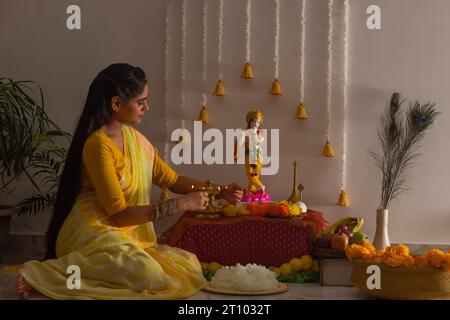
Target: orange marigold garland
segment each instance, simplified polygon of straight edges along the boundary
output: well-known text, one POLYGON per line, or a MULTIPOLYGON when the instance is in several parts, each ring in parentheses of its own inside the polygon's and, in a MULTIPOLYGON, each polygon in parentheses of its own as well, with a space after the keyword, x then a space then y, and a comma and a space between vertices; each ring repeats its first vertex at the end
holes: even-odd
POLYGON ((447 253, 437 249, 430 249, 425 256, 411 256, 408 247, 402 244, 388 247, 382 250, 376 250, 374 246, 371 243, 367 242, 361 245, 353 244, 348 247, 346 251, 347 257, 350 261, 360 259, 371 263, 380 264, 384 264, 391 267, 396 267, 403 266, 407 267, 414 266, 425 268, 429 267, 434 268, 440 268, 446 271, 450 271, 450 251, 447 253))
POLYGON ((433 249, 427 252, 426 256, 425 256, 430 266, 438 268, 443 267, 443 266, 445 262, 445 258, 446 254, 442 251, 437 249, 433 249))

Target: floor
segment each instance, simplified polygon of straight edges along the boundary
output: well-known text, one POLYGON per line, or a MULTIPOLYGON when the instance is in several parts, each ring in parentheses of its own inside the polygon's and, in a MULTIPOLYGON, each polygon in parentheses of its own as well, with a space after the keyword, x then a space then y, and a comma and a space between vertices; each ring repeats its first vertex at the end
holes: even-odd
POLYGON ((372 299, 372 298, 354 287, 321 286, 317 283, 306 283, 302 284, 289 284, 289 290, 284 293, 274 295, 260 296, 242 296, 220 295, 202 291, 191 297, 188 299, 201 300, 227 300, 231 299, 250 300, 254 299, 261 300, 324 300, 322 299, 331 300, 359 300, 372 299))
MULTIPOLYGON (((238 299, 247 300, 256 299, 260 300, 267 299, 306 300, 312 299, 317 300, 323 299, 340 300, 350 300, 372 299, 372 298, 354 287, 319 286, 319 283, 307 283, 303 284, 289 284, 289 290, 284 293, 274 295, 260 296, 242 296, 222 295, 201 291, 189 298, 199 300, 223 300, 238 299)), ((42 259, 45 248, 45 243, 43 237, 39 236, 11 236, 8 242, 8 248, 3 263, 9 265, 21 264, 26 261, 32 259, 42 259)), ((0 300, 11 300, 18 299, 15 289, 15 274, 2 271, 4 266, 0 263, 0 300)), ((448 244, 440 245, 407 244, 415 254, 423 254, 432 247, 441 249, 446 252, 450 247, 448 244)), ((35 294, 30 297, 36 300, 47 299, 44 295, 35 294)))
MULTIPOLYGON (((250 300, 254 299, 263 300, 274 300, 278 299, 287 300, 319 300, 323 299, 340 300, 353 300, 370 299, 372 298, 352 287, 343 287, 321 286, 317 283, 306 283, 304 284, 289 284, 289 289, 287 292, 279 294, 263 296, 242 296, 222 295, 201 291, 189 298, 189 300, 229 300, 234 299, 250 300)), ((0 300, 14 300, 19 299, 15 291, 15 274, 4 272, 2 264, 0 266, 0 300)), ((32 300, 47 300, 45 296, 35 293, 29 298, 32 300)))

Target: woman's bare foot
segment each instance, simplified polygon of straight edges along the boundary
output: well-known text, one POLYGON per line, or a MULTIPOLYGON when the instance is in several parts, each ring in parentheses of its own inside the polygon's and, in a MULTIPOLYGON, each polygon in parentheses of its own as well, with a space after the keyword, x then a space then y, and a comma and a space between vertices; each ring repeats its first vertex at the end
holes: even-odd
POLYGON ((16 279, 16 290, 20 297, 24 299, 28 299, 31 291, 32 289, 32 287, 20 273, 19 274, 16 279))

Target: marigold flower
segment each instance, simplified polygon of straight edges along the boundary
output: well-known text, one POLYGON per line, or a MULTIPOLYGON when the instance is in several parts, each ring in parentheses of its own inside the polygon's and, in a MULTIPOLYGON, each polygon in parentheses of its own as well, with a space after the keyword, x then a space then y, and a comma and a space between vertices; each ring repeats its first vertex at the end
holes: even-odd
POLYGON ((376 249, 372 243, 368 242, 364 242, 362 245, 362 247, 366 248, 367 249, 372 252, 375 252, 376 250, 376 249))
POLYGON ((362 259, 366 260, 367 261, 372 260, 370 259, 374 258, 374 252, 369 250, 370 249, 364 248, 362 248, 361 251, 361 255, 362 259))
POLYGON ((385 248, 384 252, 384 256, 387 258, 393 257, 395 255, 395 251, 393 247, 392 246, 388 246, 390 247, 385 248))
POLYGON ((444 261, 445 262, 444 265, 444 271, 450 272, 450 253, 446 253, 448 254, 445 254, 444 261))
POLYGON ((406 246, 402 244, 397 245, 399 246, 395 246, 393 247, 396 255, 410 256, 409 255, 409 248, 406 246))
POLYGON ((397 267, 401 265, 406 266, 410 266, 414 264, 414 258, 408 255, 409 256, 399 255, 394 255, 394 256, 387 259, 386 259, 385 263, 390 266, 395 267, 397 267))
POLYGON ((407 266, 411 266, 415 264, 415 258, 409 255, 407 256, 403 256, 404 264, 407 266))
POLYGON ((378 257, 384 257, 385 253, 385 249, 380 249, 382 250, 378 250, 375 252, 375 256, 378 257))
POLYGON ((428 267, 428 261, 426 257, 424 256, 417 256, 413 259, 415 260, 415 264, 420 267, 428 267))
POLYGON ((362 247, 356 244, 351 244, 351 245, 347 247, 346 252, 347 258, 350 260, 361 258, 361 251, 362 247))
POLYGON ((366 242, 360 245, 353 244, 347 247, 346 253, 349 260, 358 259, 362 259, 377 264, 385 264, 392 267, 406 266, 407 267, 415 265, 424 268, 428 267, 441 268, 445 271, 450 272, 450 248, 447 253, 437 249, 432 249, 424 256, 411 256, 408 247, 402 244, 385 248, 387 249, 376 250, 373 244, 366 242))
POLYGON ((445 258, 445 254, 443 251, 436 249, 431 249, 426 255, 426 257, 430 266, 439 268, 443 266, 445 258))
POLYGON ((390 257, 385 260, 385 264, 392 267, 397 267, 403 264, 403 263, 402 259, 400 259, 395 256, 391 257, 390 257))

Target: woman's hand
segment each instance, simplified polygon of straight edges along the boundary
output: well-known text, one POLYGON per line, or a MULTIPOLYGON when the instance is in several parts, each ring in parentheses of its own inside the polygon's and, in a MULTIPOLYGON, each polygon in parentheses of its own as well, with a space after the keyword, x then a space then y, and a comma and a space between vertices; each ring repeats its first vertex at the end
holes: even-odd
POLYGON ((219 192, 219 197, 224 199, 228 202, 234 205, 238 202, 241 201, 243 194, 243 188, 237 184, 233 183, 228 185, 227 186, 222 188, 220 194, 219 192))
POLYGON ((208 194, 206 192, 196 191, 194 192, 190 192, 185 195, 178 198, 176 198, 177 204, 177 211, 199 211, 204 210, 207 206, 209 202, 208 194))

